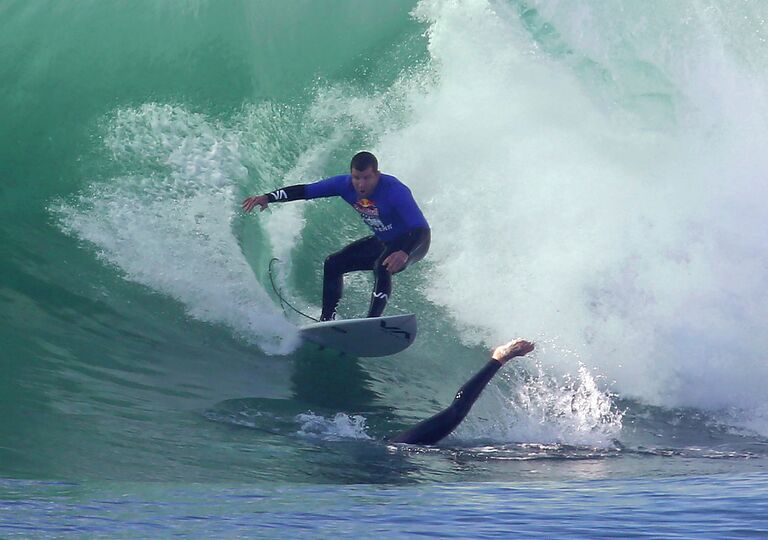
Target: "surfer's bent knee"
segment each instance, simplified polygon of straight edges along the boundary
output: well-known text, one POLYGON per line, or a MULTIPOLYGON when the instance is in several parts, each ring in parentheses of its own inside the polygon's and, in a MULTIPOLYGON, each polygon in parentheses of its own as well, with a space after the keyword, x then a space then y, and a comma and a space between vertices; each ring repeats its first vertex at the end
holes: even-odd
POLYGON ((324 263, 324 273, 338 273, 339 259, 341 258, 337 252, 326 257, 324 263))

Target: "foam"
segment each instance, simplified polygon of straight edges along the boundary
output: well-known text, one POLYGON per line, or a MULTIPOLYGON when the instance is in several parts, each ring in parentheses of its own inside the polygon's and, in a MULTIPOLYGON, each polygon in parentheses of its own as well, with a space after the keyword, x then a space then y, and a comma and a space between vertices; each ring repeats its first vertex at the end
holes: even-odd
POLYGON ((357 440, 370 440, 371 438, 366 432, 366 419, 360 415, 350 415, 343 413, 337 413, 333 418, 329 418, 309 412, 297 415, 295 419, 300 424, 299 435, 320 438, 324 440, 354 439, 357 440))
POLYGON ((317 116, 329 122, 348 117, 376 131, 374 149, 388 170, 405 180, 417 196, 433 229, 426 295, 455 322, 465 343, 490 346, 520 335, 545 343, 538 356, 548 372, 577 375, 581 362, 624 395, 667 407, 692 406, 712 410, 733 407, 758 414, 768 402, 766 387, 768 336, 759 326, 768 316, 765 298, 768 260, 762 203, 768 194, 766 146, 768 135, 765 59, 758 54, 765 35, 755 30, 766 8, 742 6, 735 10, 663 3, 615 9, 590 2, 537 1, 538 12, 488 0, 422 0, 413 14, 427 25, 430 61, 424 73, 406 73, 394 86, 365 100, 352 91, 318 96, 317 116))
POLYGON ((238 184, 244 181, 247 171, 242 162, 241 145, 236 131, 230 131, 200 115, 169 105, 146 104, 138 108, 117 110, 108 123, 105 142, 118 164, 137 173, 118 176, 91 184, 74 203, 63 203, 54 208, 65 231, 96 246, 100 258, 120 268, 126 278, 180 301, 192 317, 207 322, 226 325, 246 340, 273 354, 284 354, 294 349, 298 342, 297 330, 283 317, 254 276, 233 233, 233 224, 239 204, 238 184))
MULTIPOLYGON (((690 29, 673 28, 672 37, 685 32, 680 55, 657 55, 666 44, 656 25, 682 24, 674 18, 656 18, 640 38, 646 46, 629 62, 633 43, 604 66, 608 70, 624 61, 618 76, 643 68, 645 86, 637 92, 667 91, 666 106, 654 111, 659 117, 637 122, 633 100, 625 99, 620 115, 604 100, 617 97, 615 88, 604 88, 604 95, 589 94, 594 81, 585 81, 576 60, 547 53, 521 26, 519 14, 499 3, 478 1, 420 3, 416 12, 429 26, 429 46, 439 83, 415 100, 413 122, 382 137, 378 151, 396 161, 391 166, 431 202, 426 209, 433 228, 431 299, 445 307, 464 329, 465 340, 490 345, 514 334, 555 341, 541 356, 543 362, 574 373, 575 359, 557 353, 558 348, 576 350, 623 392, 650 402, 715 408, 729 405, 756 406, 768 401, 762 380, 768 373, 764 357, 767 337, 756 325, 768 316, 768 306, 754 300, 764 296, 766 255, 754 247, 766 244, 764 221, 751 201, 765 192, 763 151, 768 133, 754 118, 766 118, 765 98, 754 91, 765 75, 746 70, 738 55, 717 39, 692 39, 699 30, 711 30, 708 20, 689 20, 690 29), (732 142, 741 131, 754 137, 738 152, 732 142), (672 106, 677 118, 660 118, 672 106)), ((636 19, 626 16, 605 42, 599 25, 606 24, 611 9, 605 8, 597 17, 580 16, 583 24, 563 38, 573 55, 603 61, 620 44, 610 41, 630 34, 636 19)), ((560 2, 538 2, 564 22, 576 11, 560 2)), ((626 74, 623 93, 634 81, 626 74)))
POLYGON ((582 364, 575 375, 562 378, 552 376, 538 362, 528 369, 518 371, 515 376, 505 375, 500 377, 504 383, 491 385, 474 407, 472 412, 456 431, 453 436, 461 440, 492 440, 496 443, 529 443, 562 444, 603 448, 612 447, 621 434, 623 413, 616 408, 613 402, 613 395, 601 388, 599 382, 582 364))

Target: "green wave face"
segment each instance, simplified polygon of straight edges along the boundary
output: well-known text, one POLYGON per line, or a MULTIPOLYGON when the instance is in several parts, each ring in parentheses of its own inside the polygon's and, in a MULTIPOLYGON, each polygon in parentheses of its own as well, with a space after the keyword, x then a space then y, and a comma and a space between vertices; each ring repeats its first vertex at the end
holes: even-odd
MULTIPOLYGON (((656 410, 661 424, 678 406, 765 435, 765 303, 764 211, 768 104, 766 98, 765 7, 751 2, 634 2, 441 0, 415 2, 307 1, 7 2, 0 6, 0 336, 5 374, 0 385, 0 473, 6 476, 187 479, 254 478, 324 481, 339 467, 338 455, 313 461, 309 471, 296 472, 316 442, 349 438, 362 445, 358 481, 401 480, 410 463, 389 462, 377 473, 364 472, 387 452, 380 443, 387 435, 438 410, 482 363, 490 346, 521 335, 538 341, 536 357, 506 371, 455 436, 460 444, 561 443, 604 448, 633 438, 623 431, 616 394, 639 416, 656 410), (429 257, 397 277, 388 313, 416 312, 421 332, 415 345, 395 358, 345 361, 299 346, 295 316, 283 312, 270 286, 267 263, 278 256, 276 282, 294 306, 315 315, 319 310, 323 258, 367 233, 356 214, 337 199, 272 206, 269 212, 244 216, 239 203, 245 196, 345 172, 351 155, 362 148, 376 152, 383 170, 401 178, 413 191, 434 231, 429 257)), ((359 273, 347 279, 342 314, 349 318, 366 312, 371 276, 359 273)), ((431 480, 447 473, 437 465, 414 476, 431 480)))

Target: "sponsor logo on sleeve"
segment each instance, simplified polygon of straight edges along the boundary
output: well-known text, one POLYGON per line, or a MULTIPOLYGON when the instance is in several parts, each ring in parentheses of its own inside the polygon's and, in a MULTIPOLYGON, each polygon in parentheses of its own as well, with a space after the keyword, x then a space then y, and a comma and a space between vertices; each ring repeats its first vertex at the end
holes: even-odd
POLYGON ((273 192, 271 194, 274 198, 275 201, 279 201, 284 199, 288 199, 288 196, 285 190, 281 189, 273 192))

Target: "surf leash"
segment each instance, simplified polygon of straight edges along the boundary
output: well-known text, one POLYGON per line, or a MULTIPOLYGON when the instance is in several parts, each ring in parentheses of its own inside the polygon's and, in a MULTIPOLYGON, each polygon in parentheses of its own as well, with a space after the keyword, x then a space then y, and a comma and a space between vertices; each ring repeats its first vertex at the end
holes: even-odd
POLYGON ((319 320, 300 311, 290 304, 282 295, 279 289, 276 285, 274 280, 273 271, 273 263, 281 261, 274 256, 269 263, 269 276, 272 288, 277 296, 281 302, 281 308, 286 316, 287 316, 285 309, 286 304, 290 308, 295 312, 307 318, 316 322, 320 322, 319 320))

